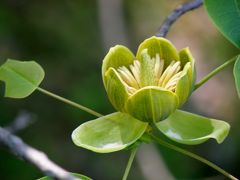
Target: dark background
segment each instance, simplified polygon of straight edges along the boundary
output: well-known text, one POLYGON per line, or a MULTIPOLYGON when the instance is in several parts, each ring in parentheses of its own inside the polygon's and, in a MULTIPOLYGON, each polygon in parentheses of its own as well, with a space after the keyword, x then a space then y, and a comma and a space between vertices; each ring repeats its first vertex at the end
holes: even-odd
MULTIPOLYGON (((91 0, 52 1, 22 0, 0 0, 0 65, 8 58, 23 60, 35 60, 44 68, 46 75, 41 87, 93 109, 101 113, 106 114, 114 111, 107 98, 101 79, 101 68, 102 60, 110 47, 116 44, 125 44, 135 53, 139 43, 150 36, 154 35, 163 20, 174 7, 185 1, 175 0, 170 1, 164 0, 101 0, 97 1, 91 0)), ((62 103, 38 92, 34 93, 26 99, 17 99, 0 98, 0 125, 4 126, 12 122, 21 110, 25 110, 36 115, 36 122, 18 134, 23 140, 32 146, 45 152, 54 161, 69 171, 83 174, 98 180, 103 179, 108 180, 121 179, 129 156, 129 151, 124 151, 108 154, 97 154, 75 146, 71 140, 71 132, 79 125, 84 122, 96 118, 86 113, 62 103)), ((239 166, 240 162, 240 142, 239 138, 240 124, 239 100, 234 85, 231 68, 228 68, 193 93, 189 101, 183 108, 187 110, 218 119, 223 119, 231 124, 231 130, 229 136, 220 146, 213 140, 197 146, 181 146, 205 157, 240 178, 239 166)), ((168 36, 178 49, 189 46, 196 60, 198 80, 219 65, 239 52, 217 31, 210 21, 203 7, 193 12, 186 14, 174 24, 168 36)), ((150 145, 141 147, 128 179, 146 179, 150 180, 161 179, 225 179, 219 173, 199 162, 165 148, 150 145)), ((21 179, 26 180, 35 179, 43 176, 35 167, 16 158, 5 149, 0 146, 0 179, 11 180, 21 179)))

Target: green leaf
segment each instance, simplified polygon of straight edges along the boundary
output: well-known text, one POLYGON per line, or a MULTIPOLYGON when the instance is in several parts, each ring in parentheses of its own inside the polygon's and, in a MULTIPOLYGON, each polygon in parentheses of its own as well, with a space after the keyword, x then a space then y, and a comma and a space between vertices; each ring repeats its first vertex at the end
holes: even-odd
POLYGON ((240 1, 239 0, 235 0, 235 3, 236 1, 238 11, 240 12, 240 1))
POLYGON ((240 97, 240 57, 239 55, 234 65, 233 73, 234 75, 236 88, 238 93, 239 99, 240 97))
POLYGON ((33 61, 20 61, 8 59, 0 68, 0 80, 5 82, 5 97, 18 98, 23 98, 29 96, 39 85, 43 79, 44 77, 44 71, 40 65, 33 61))
POLYGON ((126 110, 129 114, 138 119, 142 121, 151 122, 157 122, 163 119, 164 119, 170 114, 175 111, 178 105, 178 99, 176 95, 172 92, 164 89, 160 87, 148 86, 150 87, 145 87, 138 91, 129 98, 126 105, 126 110))
POLYGON ((159 130, 165 135, 174 141, 184 144, 193 145, 202 143, 206 141, 211 138, 215 138, 218 143, 224 142, 223 141, 226 137, 228 134, 230 128, 229 124, 223 121, 208 118, 194 114, 178 110, 176 110, 173 114, 166 119, 156 124, 159 130))
POLYGON ((240 7, 239 9, 240 0, 205 0, 205 6, 208 13, 212 19, 215 24, 218 28, 228 40, 230 40, 236 47, 240 48, 240 30, 239 32, 240 26, 240 7))
MULTIPOLYGON (((82 180, 92 180, 92 179, 86 176, 79 174, 75 173, 71 173, 73 176, 78 177, 82 180)), ((50 177, 44 176, 46 177, 39 178, 38 180, 54 180, 50 177)))
POLYGON ((146 129, 148 125, 147 123, 144 123, 136 119, 129 115, 124 113, 116 112, 96 119, 85 123, 81 125, 73 131, 72 135, 72 139, 74 143, 78 146, 88 149, 95 152, 102 153, 107 153, 121 150, 132 144, 138 140, 142 136, 146 129))

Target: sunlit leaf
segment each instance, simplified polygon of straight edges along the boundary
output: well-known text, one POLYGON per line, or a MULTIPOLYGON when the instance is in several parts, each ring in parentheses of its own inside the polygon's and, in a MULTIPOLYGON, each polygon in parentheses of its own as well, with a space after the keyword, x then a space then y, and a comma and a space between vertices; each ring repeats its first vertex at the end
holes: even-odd
POLYGON ((202 143, 206 141, 211 138, 217 139, 215 140, 219 143, 220 143, 225 139, 228 134, 230 128, 229 124, 223 121, 208 118, 194 114, 178 110, 175 112, 170 116, 166 119, 158 123, 157 124, 158 129, 164 134, 171 139, 177 142, 184 144, 193 145, 202 143))
POLYGON ((239 55, 234 65, 233 73, 234 75, 236 87, 238 93, 239 99, 240 97, 240 57, 239 55))
POLYGON ((89 121, 81 125, 73 131, 72 135, 72 139, 74 143, 78 146, 88 149, 95 152, 102 153, 107 153, 121 150, 132 144, 140 138, 146 129, 148 124, 140 121, 134 118, 129 115, 124 113, 117 112, 99 118, 95 120, 89 121))
POLYGON ((240 7, 239 9, 240 0, 205 0, 205 6, 208 13, 212 19, 214 23, 227 39, 229 39, 233 44, 239 48, 240 48, 240 30, 239 32, 240 26, 240 7))
POLYGON ((20 61, 8 59, 0 68, 0 80, 4 82, 5 84, 5 97, 18 98, 23 98, 29 96, 39 85, 40 84, 44 77, 44 72, 41 66, 35 62, 33 61, 20 61))
MULTIPOLYGON (((82 180, 92 180, 92 179, 86 176, 79 174, 75 173, 71 173, 72 175, 81 179, 82 180)), ((39 180, 54 180, 51 178, 46 176, 44 177, 37 179, 39 180)))

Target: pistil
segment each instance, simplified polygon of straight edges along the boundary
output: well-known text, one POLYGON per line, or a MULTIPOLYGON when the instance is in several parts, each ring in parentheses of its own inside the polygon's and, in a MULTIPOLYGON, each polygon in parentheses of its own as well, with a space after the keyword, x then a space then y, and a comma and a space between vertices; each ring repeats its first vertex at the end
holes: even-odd
MULTIPOLYGON (((149 65, 145 63, 153 63, 153 66, 148 66, 151 67, 149 71, 149 82, 147 86, 157 86, 173 92, 175 92, 177 83, 182 73, 180 61, 174 61, 174 60, 166 67, 164 67, 164 60, 160 58, 159 54, 155 54, 157 55, 153 58, 149 59, 146 61, 145 59, 144 66, 145 65, 149 65)), ((146 70, 146 68, 140 67, 144 65, 143 64, 138 60, 134 60, 133 64, 131 64, 128 68, 124 66, 118 68, 117 71, 125 84, 126 87, 130 95, 134 93, 141 88, 146 87, 146 82, 143 83, 141 79, 141 75, 143 74, 142 70, 146 70)))

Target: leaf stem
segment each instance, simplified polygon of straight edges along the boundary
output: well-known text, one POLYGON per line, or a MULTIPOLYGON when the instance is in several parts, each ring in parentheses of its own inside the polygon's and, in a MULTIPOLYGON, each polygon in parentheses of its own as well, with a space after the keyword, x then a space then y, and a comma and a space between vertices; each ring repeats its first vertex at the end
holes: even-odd
POLYGON ((194 88, 194 91, 204 84, 205 83, 215 75, 225 68, 226 67, 231 64, 236 60, 239 55, 236 56, 229 60, 224 63, 215 69, 207 75, 201 80, 197 83, 196 84, 194 88))
POLYGON ((137 151, 137 147, 136 147, 132 149, 131 148, 131 153, 129 158, 128 163, 123 176, 122 180, 127 180, 128 175, 133 162, 135 156, 137 151))
POLYGON ((69 100, 53 93, 43 89, 39 87, 36 89, 38 90, 42 93, 49 96, 61 101, 72 106, 82 110, 86 112, 95 116, 99 117, 103 116, 103 115, 93 110, 82 105, 69 100))
POLYGON ((238 180, 238 179, 218 166, 204 158, 198 155, 181 148, 164 141, 161 139, 152 134, 149 133, 149 134, 152 138, 154 140, 159 144, 164 146, 168 148, 176 151, 183 154, 195 159, 209 166, 222 174, 232 180, 238 180))

